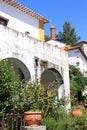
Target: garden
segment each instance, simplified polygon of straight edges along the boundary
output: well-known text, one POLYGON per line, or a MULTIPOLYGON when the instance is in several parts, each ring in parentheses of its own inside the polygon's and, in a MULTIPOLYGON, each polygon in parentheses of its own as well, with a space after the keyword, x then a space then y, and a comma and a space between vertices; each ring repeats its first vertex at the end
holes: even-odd
MULTIPOLYGON (((79 101, 84 101, 84 99, 82 95, 78 96, 78 93, 83 89, 87 82, 85 78, 84 81, 84 85, 83 83, 80 79, 82 75, 76 70, 76 72, 75 69, 71 69, 70 71, 71 89, 71 101, 70 99, 71 105, 71 110, 66 111, 66 106, 69 101, 69 99, 64 97, 60 99, 55 99, 55 95, 56 96, 54 91, 52 88, 56 86, 56 82, 51 83, 47 86, 41 85, 40 83, 30 82, 28 84, 20 82, 20 77, 15 75, 13 65, 10 65, 10 68, 8 60, 4 60, 0 61, 0 106, 0 118, 3 114, 5 118, 3 119, 7 120, 5 115, 10 115, 11 113, 11 117, 9 116, 10 121, 14 113, 15 116, 16 118, 12 120, 13 122, 14 127, 17 119, 18 123, 16 124, 20 124, 19 128, 17 129, 13 129, 13 125, 11 130, 20 130, 21 125, 20 121, 21 121, 20 115, 24 120, 24 112, 35 112, 37 111, 42 113, 42 120, 41 120, 39 125, 45 125, 47 130, 87 130, 87 107, 86 109, 84 105, 80 105, 76 102, 79 101), (79 115, 78 113, 76 116, 71 114, 72 109, 76 110, 80 110, 81 114, 79 115), (75 76, 75 72, 78 75, 79 75, 79 79, 78 81, 76 76, 75 76), (77 85, 76 83, 75 81, 77 81, 77 85), (16 117, 16 114, 17 115, 19 116, 16 117), (74 86, 76 87, 71 87, 74 86), (79 84, 79 88, 78 86, 79 84)), ((4 123, 5 127, 9 124, 7 123, 8 122, 4 123)), ((9 126, 9 128, 5 130, 9 130, 11 129, 9 126)), ((2 126, 2 122, 0 122, 1 123, 0 125, 2 126)), ((28 125, 24 122, 25 124, 23 125, 28 125)))

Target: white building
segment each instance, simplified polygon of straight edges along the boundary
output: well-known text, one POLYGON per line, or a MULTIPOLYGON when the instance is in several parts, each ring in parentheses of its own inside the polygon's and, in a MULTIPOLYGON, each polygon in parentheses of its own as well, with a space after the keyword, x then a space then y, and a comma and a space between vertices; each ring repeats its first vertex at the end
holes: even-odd
POLYGON ((28 35, 34 38, 38 39, 42 41, 44 41, 44 24, 49 22, 49 20, 42 16, 36 13, 29 9, 28 9, 22 5, 12 0, 0 0, 0 24, 2 24, 19 32, 30 34, 28 35))
MULTIPOLYGON (((44 41, 44 24, 49 22, 49 20, 25 7, 16 2, 12 0, 0 0, 0 59, 8 59, 8 60, 13 62, 15 67, 16 72, 19 74, 22 80, 30 81, 34 80, 35 81, 39 80, 38 81, 45 84, 51 82, 56 81, 56 80, 60 81, 60 86, 58 83, 57 86, 57 94, 58 98, 64 97, 65 96, 70 98, 69 73, 68 54, 68 52, 63 50, 59 44, 60 43, 52 40, 47 42, 44 41)), ((67 108, 70 108, 70 102, 67 106, 67 108)))
POLYGON ((73 65, 81 71, 84 75, 85 76, 87 76, 87 42, 82 41, 82 42, 79 43, 74 45, 71 47, 70 48, 68 51, 69 63, 69 64, 73 65))

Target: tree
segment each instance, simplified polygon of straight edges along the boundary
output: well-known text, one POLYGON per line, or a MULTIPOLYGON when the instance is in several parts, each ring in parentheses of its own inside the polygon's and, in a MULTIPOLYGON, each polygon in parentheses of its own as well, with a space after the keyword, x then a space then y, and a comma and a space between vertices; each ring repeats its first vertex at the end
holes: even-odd
POLYGON ((79 101, 77 100, 81 101, 82 99, 81 91, 83 90, 86 85, 87 87, 87 77, 84 77, 82 73, 76 68, 72 65, 69 66, 70 81, 70 86, 71 100, 71 104, 74 105, 75 105, 76 101, 79 101))
POLYGON ((63 32, 59 32, 59 33, 56 37, 57 40, 63 42, 67 44, 65 45, 73 45, 77 43, 80 39, 80 36, 77 36, 75 30, 75 28, 71 27, 71 26, 70 22, 66 21, 63 26, 63 32))
POLYGON ((0 63, 0 112, 5 112, 9 109, 10 103, 9 105, 9 101, 12 91, 16 89, 20 86, 18 80, 19 80, 17 75, 16 77, 15 74, 14 69, 12 64, 9 64, 8 60, 6 58, 5 60, 1 60, 0 63))
POLYGON ((45 35, 45 41, 49 41, 51 38, 47 35, 45 35))

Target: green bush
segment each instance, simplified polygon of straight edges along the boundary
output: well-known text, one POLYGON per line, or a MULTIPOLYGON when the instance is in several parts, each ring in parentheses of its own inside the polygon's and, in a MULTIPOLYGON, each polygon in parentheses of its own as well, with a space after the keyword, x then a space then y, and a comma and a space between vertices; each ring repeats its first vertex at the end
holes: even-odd
POLYGON ((9 109, 9 99, 11 95, 12 90, 16 88, 18 85, 17 75, 16 77, 15 74, 14 69, 12 64, 9 64, 8 60, 6 58, 5 60, 1 60, 0 63, 0 112, 7 112, 9 109))
POLYGON ((87 109, 83 109, 82 111, 83 113, 82 117, 77 117, 79 116, 74 117, 69 113, 71 112, 67 112, 61 108, 62 109, 58 109, 56 112, 57 117, 53 116, 55 117, 49 117, 51 118, 46 117, 42 119, 41 124, 42 125, 46 125, 47 129, 48 130, 87 130, 87 109))
POLYGON ((80 101, 78 100, 82 101, 83 100, 81 94, 78 93, 81 93, 83 91, 85 86, 87 86, 87 77, 83 77, 85 76, 76 68, 72 65, 70 65, 69 68, 70 82, 70 91, 71 105, 76 105, 77 101, 80 101))
POLYGON ((16 113, 20 112, 18 113, 23 113, 25 111, 34 110, 34 111, 38 110, 42 111, 43 115, 46 116, 48 115, 49 117, 51 112, 52 113, 54 108, 55 102, 55 95, 53 91, 48 89, 50 88, 48 87, 46 87, 46 88, 39 83, 38 84, 36 83, 30 83, 28 84, 22 84, 19 89, 12 91, 11 97, 10 100, 11 107, 11 111, 16 113))

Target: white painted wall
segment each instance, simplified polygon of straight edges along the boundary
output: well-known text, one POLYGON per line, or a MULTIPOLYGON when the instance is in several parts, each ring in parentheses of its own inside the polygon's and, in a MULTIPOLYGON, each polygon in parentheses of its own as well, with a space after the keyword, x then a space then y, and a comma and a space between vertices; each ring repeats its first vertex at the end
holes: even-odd
POLYGON ((83 47, 83 49, 87 57, 87 44, 84 44, 83 47))
POLYGON ((68 54, 69 56, 69 64, 73 65, 78 68, 80 68, 80 71, 84 74, 85 71, 86 73, 87 69, 87 61, 84 57, 79 50, 80 49, 76 49, 74 50, 69 50, 68 54), (79 62, 79 63, 78 67, 77 64, 75 63, 79 62))
POLYGON ((26 14, 25 13, 18 10, 2 2, 0 2, 0 16, 2 16, 8 19, 9 19, 9 21, 7 26, 17 31, 24 33, 27 31, 31 33, 29 34, 31 37, 35 37, 33 38, 39 39, 39 20, 38 20, 33 17, 26 14))
MULTIPOLYGON (((20 60, 26 66, 30 73, 32 81, 33 80, 35 79, 34 56, 35 57, 37 57, 42 60, 47 61, 52 64, 58 66, 59 69, 59 66, 62 67, 64 84, 64 92, 65 96, 70 97, 70 93, 69 78, 69 72, 68 59, 68 55, 67 51, 62 50, 57 47, 59 46, 55 46, 45 42, 40 42, 39 40, 29 37, 28 36, 8 28, 9 27, 5 27, 1 25, 0 26, 0 59, 9 58, 14 58, 20 60)), ((70 102, 67 106, 67 108, 70 108, 70 102)), ((39 75, 41 75, 40 73, 39 75)))
POLYGON ((53 45, 53 46, 64 47, 66 44, 63 43, 58 41, 52 40, 50 40, 45 43, 47 43, 53 45))

